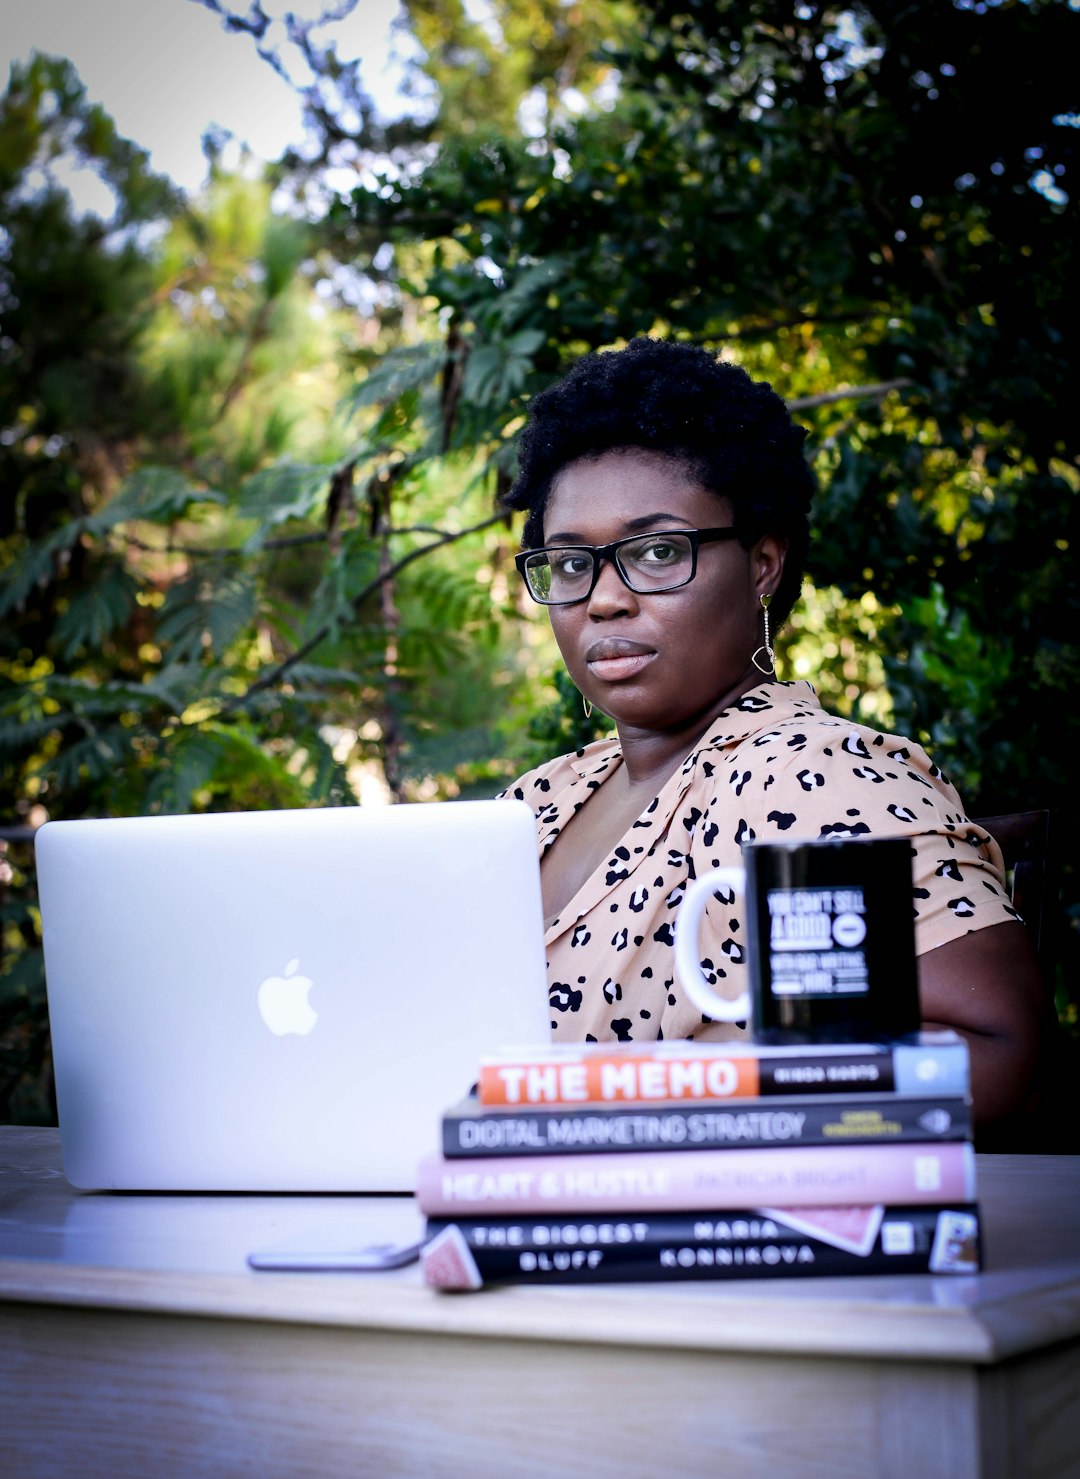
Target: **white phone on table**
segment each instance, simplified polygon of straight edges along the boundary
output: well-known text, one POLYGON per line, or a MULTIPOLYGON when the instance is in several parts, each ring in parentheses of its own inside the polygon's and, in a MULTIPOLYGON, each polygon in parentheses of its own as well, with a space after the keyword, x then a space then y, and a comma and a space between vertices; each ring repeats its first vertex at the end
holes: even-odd
POLYGON ((370 1242, 350 1244, 345 1238, 306 1233, 249 1254, 247 1261, 253 1269, 271 1271, 378 1271, 406 1266, 418 1259, 423 1241, 370 1242))

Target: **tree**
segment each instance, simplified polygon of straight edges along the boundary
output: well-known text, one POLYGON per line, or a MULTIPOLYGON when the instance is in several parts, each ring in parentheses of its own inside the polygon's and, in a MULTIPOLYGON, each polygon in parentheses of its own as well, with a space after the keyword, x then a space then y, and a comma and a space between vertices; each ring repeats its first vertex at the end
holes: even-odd
MULTIPOLYGON (((821 483, 811 585, 780 646, 787 672, 814 677, 833 706, 915 734, 949 767, 976 812, 1046 804, 1063 816, 1075 730, 1077 435, 1064 411, 1075 376, 1076 97, 1067 59, 1079 20, 1064 0, 814 4, 794 0, 492 1, 480 19, 456 0, 407 0, 406 13, 420 47, 417 114, 385 125, 318 24, 290 19, 285 36, 315 77, 304 92, 313 138, 262 181, 216 170, 206 200, 181 202, 87 100, 69 67, 42 59, 16 71, 0 106, 0 477, 15 493, 0 512, 0 783, 8 816, 352 801, 373 775, 396 796, 453 795, 585 735, 569 685, 555 686, 542 621, 517 630, 523 604, 508 568, 513 534, 499 509, 527 401, 581 351, 649 331, 712 345, 773 382, 808 426, 821 483), (101 172, 117 200, 110 222, 75 216, 49 167, 66 149, 101 172), (330 209, 329 166, 354 168, 358 189, 330 209)), ((0 1052, 44 1051, 33 906, 13 852, 0 985, 0 1052)), ((1066 859, 1060 1009, 1075 1022, 1080 890, 1066 859)), ((202 0, 288 74, 263 7, 202 0)))
MULTIPOLYGON (((831 648, 849 657, 823 679, 832 700, 848 705, 860 647, 872 642, 885 682, 870 713, 928 742, 979 812, 1048 805, 1064 816, 1078 719, 1068 700, 1076 680, 1077 434, 1064 410, 1075 374, 1076 92, 1069 62, 1080 20, 1065 3, 812 5, 760 0, 658 0, 640 8, 641 33, 606 54, 619 68, 619 94, 613 109, 552 122, 543 137, 435 125, 439 151, 422 171, 386 170, 376 188, 355 191, 349 213, 367 241, 430 247, 430 270, 402 278, 401 289, 427 301, 445 328, 439 409, 448 445, 479 448, 507 470, 525 402, 575 354, 641 332, 669 333, 721 348, 772 380, 809 424, 823 485, 812 565, 816 586, 787 640, 796 668, 831 648), (834 631, 818 636, 825 608, 834 631)), ((1067 858, 1063 981, 1075 980, 1080 915, 1075 870, 1067 858)))
POLYGON ((0 194, 5 224, 0 263, 0 473, 13 493, 0 534, 0 904, 0 1072, 6 1112, 49 1115, 41 1064, 48 1049, 31 857, 20 827, 53 817, 357 802, 369 782, 403 795, 450 792, 483 779, 496 746, 490 717, 511 685, 512 668, 499 660, 506 594, 491 602, 506 534, 468 459, 458 459, 451 490, 433 484, 410 422, 384 412, 377 383, 355 394, 356 372, 379 354, 381 325, 344 309, 335 288, 340 267, 309 222, 273 208, 271 181, 214 169, 205 197, 186 203, 148 173, 144 156, 92 106, 68 63, 38 57, 15 72, 0 105, 0 194), (79 214, 48 164, 65 154, 99 170, 115 196, 111 220, 79 214), (478 526, 468 561, 456 548, 478 526))
MULTIPOLYGON (((381 328, 335 302, 336 263, 310 224, 272 209, 270 183, 214 171, 206 199, 173 208, 156 243, 113 245, 126 197, 109 224, 74 218, 60 190, 34 193, 16 166, 8 183, 12 207, 5 278, 8 363, 3 440, 15 457, 35 457, 66 495, 47 503, 22 463, 11 474, 21 493, 0 555, 0 607, 8 623, 0 654, 8 813, 50 793, 54 815, 248 803, 346 800, 350 789, 323 731, 352 727, 395 732, 355 742, 350 760, 381 759, 399 795, 408 782, 407 740, 430 729, 429 681, 440 682, 443 742, 460 716, 462 733, 477 729, 476 707, 485 684, 501 685, 492 665, 501 609, 449 552, 475 526, 492 531, 488 560, 504 558, 502 523, 483 494, 484 466, 457 457, 450 488, 434 485, 415 421, 399 413, 400 380, 385 414, 385 374, 352 389, 357 369, 379 357, 381 328), (41 332, 54 260, 66 273, 77 252, 63 354, 41 332), (96 403, 78 382, 69 399, 46 399, 51 387, 87 370, 115 343, 96 403), (101 280, 110 292, 77 300, 78 283, 101 280), (446 554, 437 571, 418 564, 429 549, 446 554), (461 691, 452 696, 444 678, 456 670, 461 691), (52 255, 37 251, 47 228, 52 255)), ((38 60, 30 73, 42 83, 24 108, 19 74, 3 124, 17 144, 50 95, 46 81, 60 79, 71 120, 87 113, 80 85, 64 65, 38 60)), ((476 734, 461 756, 475 758, 476 734)))

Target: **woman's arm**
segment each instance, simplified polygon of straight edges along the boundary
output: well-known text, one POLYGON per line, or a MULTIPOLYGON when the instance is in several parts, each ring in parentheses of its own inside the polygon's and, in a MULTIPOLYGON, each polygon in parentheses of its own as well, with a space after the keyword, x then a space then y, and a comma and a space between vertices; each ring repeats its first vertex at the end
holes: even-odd
POLYGON ((922 954, 918 959, 921 1011, 925 1028, 948 1027, 963 1033, 970 1047, 974 1115, 977 1126, 986 1125, 1024 1108, 1035 1087, 1033 1080, 1047 1006, 1034 950, 1026 928, 1018 922, 1004 922, 964 935, 922 954))

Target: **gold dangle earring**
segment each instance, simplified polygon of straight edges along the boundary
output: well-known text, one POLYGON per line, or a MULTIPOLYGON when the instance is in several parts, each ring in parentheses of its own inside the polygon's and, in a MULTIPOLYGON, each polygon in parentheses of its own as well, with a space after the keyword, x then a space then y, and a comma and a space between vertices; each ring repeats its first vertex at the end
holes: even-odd
POLYGON ((756 649, 751 660, 758 671, 767 676, 775 676, 775 654, 771 645, 769 613, 768 609, 773 596, 769 593, 762 593, 759 598, 764 620, 764 637, 763 644, 756 649), (763 666, 759 659, 762 652, 767 656, 768 666, 763 666))
POLYGON ((593 707, 592 703, 582 694, 582 705, 585 717, 588 719, 592 717, 593 707))

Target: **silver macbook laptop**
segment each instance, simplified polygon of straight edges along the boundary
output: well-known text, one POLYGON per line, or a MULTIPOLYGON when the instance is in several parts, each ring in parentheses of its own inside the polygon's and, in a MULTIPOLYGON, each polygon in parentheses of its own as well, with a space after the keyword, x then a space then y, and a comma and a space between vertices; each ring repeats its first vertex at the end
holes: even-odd
POLYGON ((482 1054, 513 1044, 548 1041, 549 1031, 538 864, 532 814, 523 802, 487 801, 47 823, 36 842, 50 1022, 65 1173, 74 1186, 101 1189, 335 1192, 412 1190, 419 1157, 439 1147, 439 1114, 469 1091, 482 1054))

